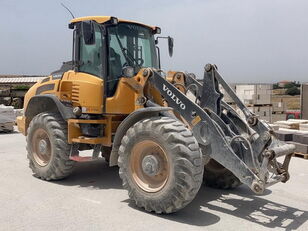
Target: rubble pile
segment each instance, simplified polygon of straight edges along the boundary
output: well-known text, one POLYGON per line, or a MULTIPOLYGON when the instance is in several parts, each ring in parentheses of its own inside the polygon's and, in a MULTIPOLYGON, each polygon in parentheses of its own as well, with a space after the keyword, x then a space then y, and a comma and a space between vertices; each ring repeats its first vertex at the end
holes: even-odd
POLYGON ((0 132, 10 132, 14 131, 14 128, 16 117, 14 110, 15 109, 11 106, 8 106, 0 105, 0 132))
POLYGON ((296 149, 295 148, 295 153, 296 155, 300 155, 306 159, 308 159, 308 120, 296 119, 290 119, 286 121, 278 121, 274 123, 275 128, 273 129, 278 139, 294 144, 296 149))

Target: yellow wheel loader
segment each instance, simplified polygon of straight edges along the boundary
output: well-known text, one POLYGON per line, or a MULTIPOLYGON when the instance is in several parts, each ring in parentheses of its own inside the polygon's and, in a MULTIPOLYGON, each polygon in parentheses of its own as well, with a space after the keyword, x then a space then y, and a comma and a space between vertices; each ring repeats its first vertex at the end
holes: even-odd
POLYGON ((158 39, 168 38, 169 54, 172 55, 174 40, 170 37, 159 37, 161 28, 108 16, 74 18, 68 26, 73 30, 73 48, 72 61, 65 62, 60 69, 33 86, 26 94, 24 102, 24 115, 17 118, 18 128, 27 138, 27 151, 31 169, 36 177, 46 180, 57 180, 70 176, 77 161, 88 161, 104 158, 112 166, 119 166, 119 174, 130 198, 141 208, 158 213, 170 213, 181 209, 191 202, 196 195, 203 181, 209 186, 228 189, 245 184, 255 193, 262 194, 265 188, 278 182, 285 182, 289 179, 288 166, 294 149, 293 145, 284 143, 276 139, 269 125, 248 110, 220 75, 215 65, 206 64, 202 84, 196 78, 194 74, 174 71, 164 72, 160 67, 158 39), (224 102, 220 87, 224 88, 245 116, 242 119, 234 109, 224 102), (79 155, 82 150, 92 150, 91 156, 86 157, 79 155), (284 162, 278 162, 277 157, 284 156, 284 162))

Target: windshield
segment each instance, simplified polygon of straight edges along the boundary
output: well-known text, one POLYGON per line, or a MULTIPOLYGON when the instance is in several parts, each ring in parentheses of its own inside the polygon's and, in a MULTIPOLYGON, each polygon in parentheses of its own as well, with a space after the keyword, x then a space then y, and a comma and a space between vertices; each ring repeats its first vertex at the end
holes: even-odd
POLYGON ((126 65, 134 67, 136 72, 142 67, 150 67, 157 68, 157 58, 156 53, 153 33, 149 28, 135 24, 125 23, 121 23, 116 26, 108 28, 109 54, 109 77, 113 79, 121 77, 122 69, 126 65))

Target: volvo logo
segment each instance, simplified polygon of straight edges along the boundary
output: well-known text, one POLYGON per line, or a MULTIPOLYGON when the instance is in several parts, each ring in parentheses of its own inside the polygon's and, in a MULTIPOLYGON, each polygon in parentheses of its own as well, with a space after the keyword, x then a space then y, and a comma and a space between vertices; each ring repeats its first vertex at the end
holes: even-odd
POLYGON ((182 110, 185 110, 186 109, 186 105, 170 90, 164 83, 163 85, 163 91, 166 92, 169 97, 178 105, 179 105, 182 110))

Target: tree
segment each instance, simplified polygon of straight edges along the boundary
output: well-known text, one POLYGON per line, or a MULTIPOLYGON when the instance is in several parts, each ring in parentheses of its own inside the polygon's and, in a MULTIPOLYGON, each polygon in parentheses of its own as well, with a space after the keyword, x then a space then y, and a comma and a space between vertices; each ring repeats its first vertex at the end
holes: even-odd
POLYGON ((278 84, 279 83, 275 83, 274 85, 273 83, 273 89, 279 89, 280 88, 278 84))
POLYGON ((291 87, 286 90, 286 94, 289 95, 293 95, 291 96, 298 95, 300 94, 300 89, 299 91, 298 87, 294 86, 292 87, 291 87))
POLYGON ((285 88, 289 89, 295 87, 296 87, 296 83, 295 82, 292 82, 285 84, 285 88))

